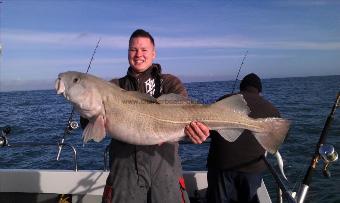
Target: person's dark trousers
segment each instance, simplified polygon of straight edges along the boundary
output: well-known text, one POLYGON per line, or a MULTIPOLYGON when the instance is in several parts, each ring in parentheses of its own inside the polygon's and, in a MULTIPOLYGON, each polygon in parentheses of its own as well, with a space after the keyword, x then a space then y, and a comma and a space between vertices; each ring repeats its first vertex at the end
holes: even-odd
POLYGON ((209 168, 207 177, 208 179, 207 202, 210 203, 231 203, 235 202, 248 203, 255 203, 259 202, 257 195, 257 190, 261 185, 262 177, 262 173, 250 173, 234 171, 222 170, 217 169, 209 168))

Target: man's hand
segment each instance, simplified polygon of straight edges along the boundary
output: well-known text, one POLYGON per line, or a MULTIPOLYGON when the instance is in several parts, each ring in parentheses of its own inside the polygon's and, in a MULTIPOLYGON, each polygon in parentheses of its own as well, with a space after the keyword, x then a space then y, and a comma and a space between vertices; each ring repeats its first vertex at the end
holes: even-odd
POLYGON ((210 134, 210 129, 204 124, 196 121, 194 121, 189 124, 189 125, 186 126, 184 131, 185 133, 193 143, 198 144, 200 144, 204 142, 210 134))

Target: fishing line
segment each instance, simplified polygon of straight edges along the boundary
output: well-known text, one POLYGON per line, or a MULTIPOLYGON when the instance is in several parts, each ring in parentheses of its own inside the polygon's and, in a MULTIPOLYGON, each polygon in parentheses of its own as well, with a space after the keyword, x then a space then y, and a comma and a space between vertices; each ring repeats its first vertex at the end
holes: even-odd
MULTIPOLYGON (((94 61, 94 56, 96 53, 96 51, 98 47, 101 40, 101 39, 100 37, 93 52, 89 63, 86 71, 86 73, 87 75, 91 67, 92 63, 93 59, 94 61)), ((66 125, 70 125, 69 124, 72 119, 74 112, 75 108, 74 110, 74 106, 73 105, 72 110, 70 116, 68 120, 68 124, 66 125)))
POLYGON ((98 47, 101 40, 101 39, 100 37, 93 52, 89 63, 87 68, 86 75, 91 67, 92 62, 94 58, 94 56, 96 53, 96 51, 98 47))
MULTIPOLYGON (((96 51, 98 47, 101 40, 101 39, 100 37, 93 52, 87 68, 86 73, 87 75, 91 67, 92 63, 93 59, 94 61, 94 56, 96 53, 96 51)), ((73 106, 69 119, 68 120, 68 124, 66 125, 69 125, 69 123, 72 119, 73 113, 74 115, 74 110, 75 110, 73 106)))
POLYGON ((234 92, 238 78, 240 72, 246 58, 248 53, 248 50, 247 50, 243 58, 238 71, 236 78, 234 83, 233 88, 231 93, 235 93, 234 92))

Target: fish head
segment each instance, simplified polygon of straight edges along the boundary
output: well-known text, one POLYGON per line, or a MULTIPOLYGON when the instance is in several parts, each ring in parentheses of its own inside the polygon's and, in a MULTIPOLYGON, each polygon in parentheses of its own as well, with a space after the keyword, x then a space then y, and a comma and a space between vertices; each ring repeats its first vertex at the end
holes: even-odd
POLYGON ((61 94, 69 101, 73 104, 75 108, 80 114, 82 116, 89 119, 95 116, 97 116, 103 112, 103 105, 102 98, 100 94, 100 90, 94 81, 86 74, 78 72, 72 71, 60 73, 55 83, 55 87, 57 94, 61 94))

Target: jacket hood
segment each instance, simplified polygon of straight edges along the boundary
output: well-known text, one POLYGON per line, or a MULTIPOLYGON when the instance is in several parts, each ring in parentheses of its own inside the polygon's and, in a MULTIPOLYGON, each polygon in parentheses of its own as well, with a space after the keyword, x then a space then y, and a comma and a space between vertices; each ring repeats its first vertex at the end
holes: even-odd
POLYGON ((128 76, 136 79, 140 79, 141 78, 153 76, 153 77, 158 76, 160 76, 162 71, 161 69, 161 65, 159 64, 153 63, 148 69, 141 73, 136 73, 131 66, 128 69, 127 74, 128 76))

